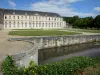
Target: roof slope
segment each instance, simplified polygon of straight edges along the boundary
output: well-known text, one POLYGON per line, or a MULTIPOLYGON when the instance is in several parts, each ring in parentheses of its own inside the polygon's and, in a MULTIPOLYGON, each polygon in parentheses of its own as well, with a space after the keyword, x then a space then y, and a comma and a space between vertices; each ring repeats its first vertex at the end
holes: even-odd
POLYGON ((22 10, 9 9, 4 9, 4 14, 15 14, 13 13, 20 15, 26 15, 24 14, 31 15, 37 15, 35 14, 42 16, 46 16, 57 17, 61 17, 59 14, 55 13, 47 12, 35 11, 22 10))

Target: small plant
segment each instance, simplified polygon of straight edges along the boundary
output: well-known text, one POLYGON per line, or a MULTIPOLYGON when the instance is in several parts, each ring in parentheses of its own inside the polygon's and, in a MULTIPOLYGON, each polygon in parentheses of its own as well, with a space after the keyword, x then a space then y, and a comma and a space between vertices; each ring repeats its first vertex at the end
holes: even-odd
POLYGON ((14 63, 14 61, 13 61, 11 56, 7 56, 3 62, 2 61, 1 70, 2 71, 4 75, 18 75, 18 73, 16 72, 18 72, 17 68, 14 63))

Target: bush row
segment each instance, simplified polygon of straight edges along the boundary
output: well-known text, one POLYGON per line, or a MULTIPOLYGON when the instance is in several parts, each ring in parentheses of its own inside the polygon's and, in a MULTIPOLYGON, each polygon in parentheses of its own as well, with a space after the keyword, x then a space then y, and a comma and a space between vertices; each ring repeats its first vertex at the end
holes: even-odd
POLYGON ((38 65, 40 66, 35 65, 34 62, 31 61, 29 67, 25 68, 26 67, 20 67, 20 68, 14 65, 14 62, 10 56, 9 56, 3 61, 2 66, 2 68, 1 69, 4 75, 72 75, 76 73, 77 75, 77 73, 81 73, 82 75, 82 73, 86 67, 91 66, 95 65, 94 64, 92 59, 88 57, 73 57, 69 59, 64 60, 59 62, 52 63, 43 65, 38 65))

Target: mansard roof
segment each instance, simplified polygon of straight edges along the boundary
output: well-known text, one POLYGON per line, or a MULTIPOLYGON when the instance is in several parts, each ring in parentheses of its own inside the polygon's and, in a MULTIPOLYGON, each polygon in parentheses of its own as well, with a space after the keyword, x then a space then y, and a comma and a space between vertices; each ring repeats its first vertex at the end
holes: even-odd
POLYGON ((4 9, 4 14, 10 14, 23 15, 37 15, 44 16, 57 17, 61 17, 59 14, 50 12, 46 12, 36 11, 22 10, 9 9, 4 9))

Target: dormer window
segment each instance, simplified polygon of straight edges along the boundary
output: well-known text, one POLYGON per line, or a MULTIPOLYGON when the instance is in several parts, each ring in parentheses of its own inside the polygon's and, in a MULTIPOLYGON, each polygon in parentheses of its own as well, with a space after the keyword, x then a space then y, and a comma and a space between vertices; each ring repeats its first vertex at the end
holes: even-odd
POLYGON ((24 14, 27 15, 27 13, 24 14))
POLYGON ((35 15, 40 15, 36 13, 35 15))
POLYGON ((15 14, 15 12, 12 13, 15 14))

